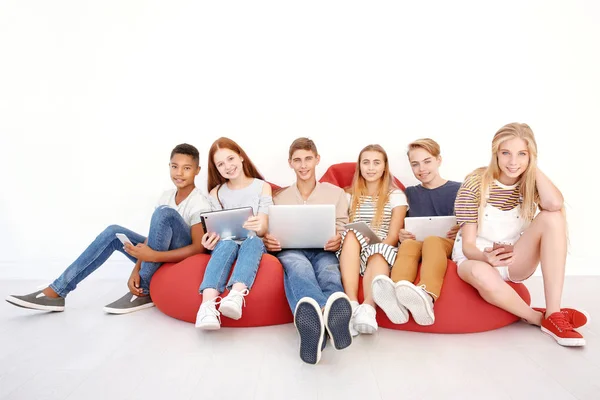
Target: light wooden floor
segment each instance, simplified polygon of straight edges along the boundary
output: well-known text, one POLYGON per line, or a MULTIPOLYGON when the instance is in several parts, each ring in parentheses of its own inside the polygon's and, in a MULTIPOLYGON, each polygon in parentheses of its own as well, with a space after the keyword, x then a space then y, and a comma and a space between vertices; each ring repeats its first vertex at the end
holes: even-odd
MULTIPOLYGON (((519 323, 492 332, 464 335, 442 335, 402 332, 382 329, 375 335, 358 337, 350 348, 340 352, 327 347, 318 366, 302 364, 297 354, 297 337, 293 325, 245 329, 225 329, 215 332, 200 332, 190 324, 175 320, 162 314, 156 308, 124 316, 105 315, 101 307, 123 295, 125 288, 124 282, 89 279, 68 297, 66 312, 53 314, 34 312, 14 307, 6 303, 0 304, 0 399, 230 399, 579 399, 600 399, 600 277, 567 277, 563 304, 583 308, 597 318, 581 330, 587 340, 586 348, 573 349, 561 347, 534 327, 519 323)), ((0 281, 0 296, 31 291, 44 282, 24 281, 0 281)), ((532 278, 528 283, 535 305, 542 305, 541 278, 532 278)))

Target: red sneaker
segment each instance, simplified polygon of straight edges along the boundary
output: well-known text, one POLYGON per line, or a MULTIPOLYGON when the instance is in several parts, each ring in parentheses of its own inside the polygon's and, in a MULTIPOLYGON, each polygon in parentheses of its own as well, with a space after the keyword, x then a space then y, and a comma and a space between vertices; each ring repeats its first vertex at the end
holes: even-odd
MULTIPOLYGON (((572 326, 576 329, 585 326, 590 320, 589 314, 585 311, 579 311, 575 309, 569 308, 561 308, 561 313, 563 313, 572 326)), ((545 316, 546 308, 539 308, 533 307, 533 310, 540 312, 545 316)))
POLYGON ((576 331, 568 320, 564 313, 560 312, 555 312, 548 317, 542 320, 541 331, 551 336, 562 346, 585 346, 585 340, 581 334, 576 331))

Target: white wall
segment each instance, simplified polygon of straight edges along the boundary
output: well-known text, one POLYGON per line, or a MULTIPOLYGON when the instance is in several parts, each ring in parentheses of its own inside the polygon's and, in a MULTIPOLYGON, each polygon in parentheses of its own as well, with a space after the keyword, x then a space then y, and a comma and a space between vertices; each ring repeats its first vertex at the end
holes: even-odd
MULTIPOLYGON (((567 200, 571 243, 567 274, 595 274, 598 218, 591 195, 600 122, 600 51, 600 2, 586 1, 443 2, 275 1, 220 2, 176 1, 1 1, 0 5, 0 277, 54 277, 109 223, 119 223, 145 234, 154 202, 161 191, 170 187, 167 165, 170 148, 183 141, 201 148, 203 167, 210 142, 222 135, 238 140, 269 180, 279 184, 290 184, 294 174, 286 167, 287 149, 293 139, 304 134, 315 139, 322 154, 321 174, 332 162, 353 161, 364 144, 381 143, 390 153, 393 172, 409 185, 415 182, 404 156, 407 142, 430 135, 442 144, 445 177, 457 180, 488 162, 491 137, 505 122, 528 122, 537 134, 540 166, 562 190, 567 200)), ((117 255, 100 276, 127 276, 131 267, 121 268, 124 258, 117 255)), ((205 169, 196 184, 205 188, 205 169)))

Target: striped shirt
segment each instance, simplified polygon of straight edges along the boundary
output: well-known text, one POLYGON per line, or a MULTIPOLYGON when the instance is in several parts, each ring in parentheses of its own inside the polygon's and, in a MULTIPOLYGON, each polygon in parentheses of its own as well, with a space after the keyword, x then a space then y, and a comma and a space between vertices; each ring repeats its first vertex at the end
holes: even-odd
MULTIPOLYGON (((400 206, 408 206, 406 195, 400 190, 395 190, 390 193, 388 201, 385 205, 380 226, 375 230, 372 225, 376 212, 377 198, 372 196, 361 196, 361 198, 357 209, 355 213, 349 210, 351 216, 350 218, 351 222, 365 222, 376 234, 380 239, 385 240, 388 234, 393 208, 400 206)), ((349 205, 351 206, 352 202, 352 198, 349 195, 349 205)))
MULTIPOLYGON (((474 173, 466 177, 466 178, 458 192, 455 203, 455 212, 458 224, 462 226, 465 223, 471 223, 476 224, 478 221, 478 213, 481 196, 481 184, 482 176, 474 173)), ((508 211, 513 209, 521 203, 520 196, 520 183, 510 186, 505 185, 496 180, 489 185, 489 195, 487 203, 503 211, 508 211)))

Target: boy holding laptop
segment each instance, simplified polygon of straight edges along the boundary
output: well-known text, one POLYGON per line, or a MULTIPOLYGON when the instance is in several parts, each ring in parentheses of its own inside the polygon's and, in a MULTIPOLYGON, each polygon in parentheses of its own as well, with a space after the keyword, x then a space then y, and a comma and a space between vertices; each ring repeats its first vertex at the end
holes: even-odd
MULTIPOLYGON (((433 306, 440 293, 447 266, 447 259, 450 255, 459 226, 455 225, 446 233, 445 237, 429 236, 422 241, 417 241, 414 234, 404 229, 400 230, 399 238, 401 243, 391 273, 391 277, 379 276, 372 282, 373 296, 376 302, 388 315, 402 315, 403 319, 391 321, 400 324, 408 322, 409 310, 418 325, 432 325, 435 321, 433 306), (420 278, 419 282, 415 282, 419 261, 422 261, 420 278)), ((441 164, 440 145, 433 140, 427 138, 417 140, 409 144, 407 153, 414 176, 420 181, 420 185, 407 187, 405 191, 409 204, 408 217, 454 216, 454 203, 461 184, 441 177, 438 170, 441 164)))
POLYGON ((284 268, 284 284, 287 298, 291 309, 294 313, 294 322, 300 338, 300 356, 303 361, 312 364, 318 363, 328 333, 336 349, 340 350, 349 346, 352 342, 349 326, 352 310, 348 297, 344 294, 339 267, 339 262, 334 252, 340 248, 341 238, 340 234, 348 220, 348 205, 344 191, 339 187, 326 183, 316 182, 315 169, 320 160, 316 146, 313 141, 307 138, 298 138, 291 145, 289 151, 289 164, 296 174, 297 182, 273 195, 274 205, 318 205, 331 204, 336 206, 336 234, 321 248, 293 249, 282 249, 279 240, 268 232, 264 238, 265 247, 277 256, 284 268))

